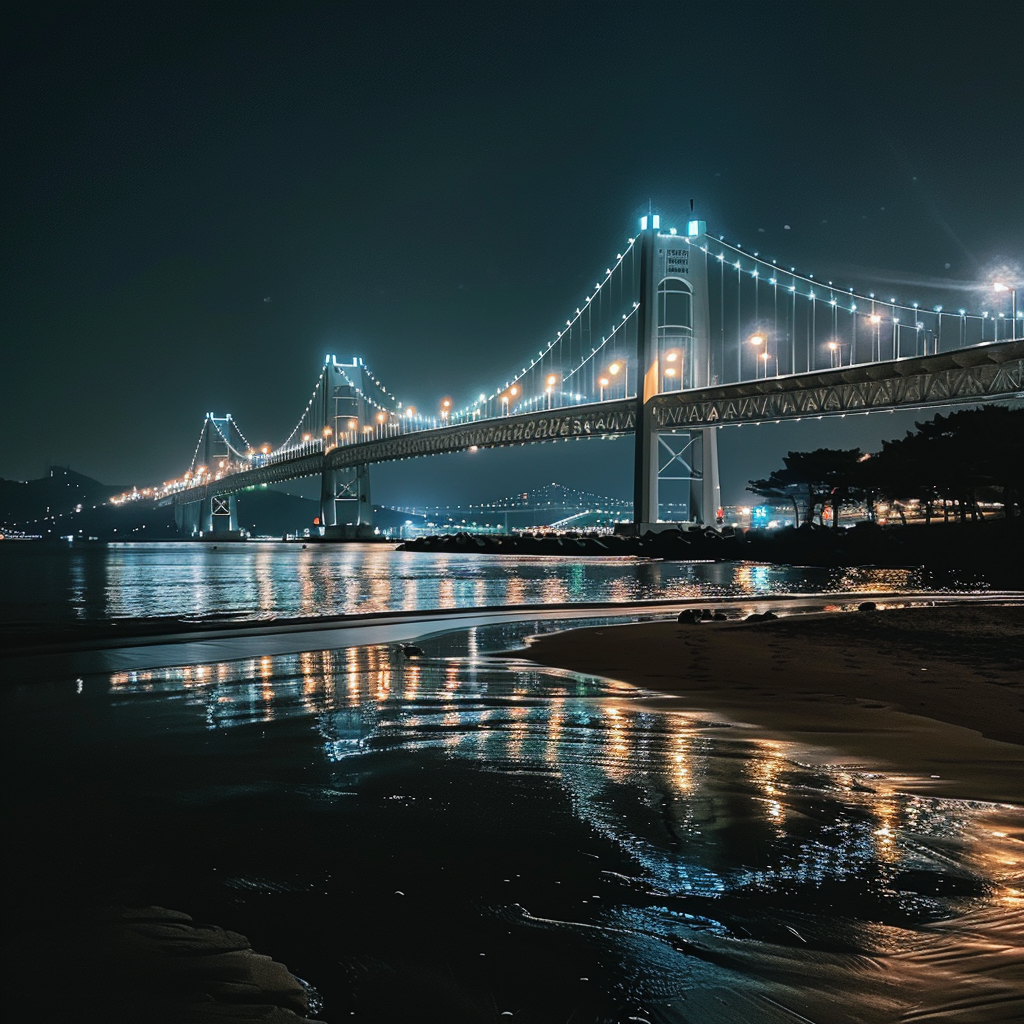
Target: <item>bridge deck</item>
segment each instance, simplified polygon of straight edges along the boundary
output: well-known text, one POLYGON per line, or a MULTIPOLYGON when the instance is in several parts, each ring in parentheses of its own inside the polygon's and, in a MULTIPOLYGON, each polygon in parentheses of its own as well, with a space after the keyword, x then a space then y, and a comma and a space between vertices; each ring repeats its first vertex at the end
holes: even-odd
MULTIPOLYGON (((764 379, 697 390, 662 393, 651 399, 658 427, 665 429, 746 423, 1024 397, 1024 340, 981 345, 932 355, 764 379)), ((325 468, 336 469, 485 447, 619 435, 634 431, 636 399, 630 398, 480 420, 384 437, 331 449, 327 454, 306 454, 236 474, 174 495, 175 504, 184 504, 263 485, 320 474, 325 468)))

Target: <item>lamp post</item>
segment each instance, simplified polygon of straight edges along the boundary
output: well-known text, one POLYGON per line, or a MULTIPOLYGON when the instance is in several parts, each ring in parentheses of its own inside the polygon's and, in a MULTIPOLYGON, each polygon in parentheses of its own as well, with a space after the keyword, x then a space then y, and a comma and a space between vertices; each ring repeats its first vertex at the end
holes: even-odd
MULTIPOLYGON (((749 343, 760 353, 759 346, 765 344, 766 340, 765 335, 757 331, 749 337, 749 343)), ((755 380, 759 375, 758 367, 759 362, 755 361, 755 380)), ((765 361, 765 371, 767 376, 767 364, 765 361)), ((755 359, 759 359, 759 356, 755 356, 755 359)), ((768 353, 765 349, 765 355, 768 353)))
POLYGON ((552 395, 555 387, 560 381, 560 375, 552 373, 546 379, 547 408, 550 410, 552 406, 552 395))
POLYGON ((519 394, 519 388, 514 385, 500 396, 502 408, 502 414, 507 417, 510 411, 510 407, 519 394))
POLYGON ((1015 340, 1017 331, 1017 316, 1016 287, 1008 285, 1002 282, 995 282, 992 288, 997 292, 1009 292, 1011 297, 1011 340, 1015 340))
POLYGON ((869 318, 870 323, 874 326, 875 332, 873 342, 872 360, 876 361, 880 360, 880 329, 881 317, 877 314, 871 314, 869 318))
POLYGON ((605 396, 605 389, 609 386, 610 382, 609 377, 602 376, 598 382, 600 390, 600 401, 604 402, 605 396))

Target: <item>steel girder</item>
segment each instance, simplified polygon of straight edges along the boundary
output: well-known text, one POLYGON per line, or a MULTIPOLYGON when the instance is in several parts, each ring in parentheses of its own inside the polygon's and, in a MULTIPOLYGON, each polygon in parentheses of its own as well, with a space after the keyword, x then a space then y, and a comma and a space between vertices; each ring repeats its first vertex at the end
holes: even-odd
POLYGON ((407 433, 334 448, 325 455, 308 455, 236 474, 180 493, 174 497, 175 504, 188 504, 216 495, 241 491, 251 487, 321 474, 324 469, 338 469, 415 457, 464 451, 472 447, 492 447, 540 441, 606 436, 632 433, 635 421, 635 399, 624 399, 592 405, 537 412, 407 433))
POLYGON ((759 422, 841 414, 1024 397, 1024 340, 973 347, 936 355, 801 374, 694 391, 661 394, 652 399, 658 428, 686 427, 759 422))
POLYGON ((493 447, 531 442, 615 435, 633 432, 635 418, 635 400, 618 400, 599 404, 524 414, 410 433, 333 449, 326 457, 326 464, 332 468, 462 451, 475 447, 493 447))

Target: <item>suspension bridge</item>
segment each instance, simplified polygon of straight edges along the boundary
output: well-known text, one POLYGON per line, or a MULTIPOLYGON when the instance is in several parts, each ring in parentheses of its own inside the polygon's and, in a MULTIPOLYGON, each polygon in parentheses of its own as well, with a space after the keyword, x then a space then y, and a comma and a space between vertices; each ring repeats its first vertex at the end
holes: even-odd
POLYGON ((158 490, 157 501, 173 502, 179 530, 188 535, 225 535, 237 530, 236 494, 248 488, 306 477, 321 478, 321 522, 327 536, 357 537, 373 531, 369 467, 380 462, 508 445, 634 434, 636 448, 633 517, 638 531, 658 526, 671 488, 673 511, 694 522, 714 523, 720 503, 717 446, 720 426, 1024 397, 1024 313, 1017 310, 1016 282, 993 281, 985 292, 994 308, 980 311, 900 299, 888 291, 856 291, 796 270, 709 234, 704 220, 689 221, 678 231, 652 213, 600 273, 586 296, 540 346, 532 345, 493 388, 460 404, 442 395, 430 412, 405 403, 359 359, 328 356, 294 428, 279 446, 252 447, 231 415, 206 415, 188 472, 158 490))

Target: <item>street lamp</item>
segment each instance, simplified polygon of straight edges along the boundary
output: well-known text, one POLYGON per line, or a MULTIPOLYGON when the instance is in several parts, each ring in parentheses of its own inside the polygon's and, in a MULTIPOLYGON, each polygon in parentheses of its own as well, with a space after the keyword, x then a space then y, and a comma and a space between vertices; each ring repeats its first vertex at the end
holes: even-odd
POLYGON ((357 420, 353 419, 350 419, 347 424, 348 431, 352 436, 348 439, 350 443, 354 443, 356 436, 356 432, 358 425, 357 420))
POLYGON ((550 373, 546 379, 546 383, 547 406, 550 411, 552 403, 552 395, 555 387, 560 381, 560 374, 550 373))
POLYGON ((377 436, 381 437, 384 430, 384 425, 387 420, 387 415, 385 412, 381 411, 376 414, 376 420, 378 425, 377 432, 377 436))
POLYGON ((501 395, 501 402, 503 410, 503 415, 508 416, 511 404, 519 394, 519 388, 514 385, 501 395))
POLYGON ((449 398, 442 399, 441 408, 441 417, 443 422, 447 423, 449 412, 452 404, 449 398))
POLYGON ((838 364, 841 368, 842 364, 841 347, 837 341, 833 340, 828 343, 828 347, 830 352, 830 368, 836 368, 838 358, 838 364))
POLYGON ((1016 288, 1008 285, 1002 282, 995 282, 992 288, 997 292, 1010 292, 1011 300, 1011 341, 1016 339, 1017 308, 1016 297, 1016 288))
POLYGON ((605 397, 605 389, 609 386, 610 382, 609 378, 604 376, 599 379, 598 383, 600 388, 600 401, 604 401, 605 397))
MULTIPOLYGON (((756 348, 766 342, 766 336, 760 332, 756 332, 748 338, 749 343, 756 348)), ((755 361, 755 380, 758 375, 757 364, 755 361)), ((765 368, 767 372, 767 365, 765 362, 765 368)))
POLYGON ((875 336, 873 342, 873 351, 872 358, 874 362, 880 360, 880 329, 881 317, 877 314, 871 314, 868 321, 875 327, 875 336))

